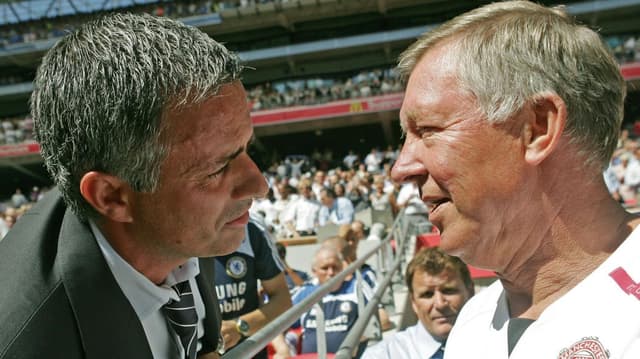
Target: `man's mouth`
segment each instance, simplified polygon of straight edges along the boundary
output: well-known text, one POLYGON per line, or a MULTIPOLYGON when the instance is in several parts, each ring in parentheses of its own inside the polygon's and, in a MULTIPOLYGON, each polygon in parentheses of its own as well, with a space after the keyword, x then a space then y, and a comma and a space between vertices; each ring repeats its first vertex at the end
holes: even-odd
POLYGON ((432 317, 432 321, 438 323, 448 323, 452 322, 455 317, 456 316, 450 315, 448 316, 442 316, 432 317))
POLYGON ((231 217, 232 219, 227 222, 227 224, 238 224, 242 225, 244 222, 245 226, 249 218, 249 211, 251 203, 250 201, 249 204, 244 206, 243 208, 232 212, 231 217))
POLYGON ((434 213, 441 205, 445 203, 450 202, 450 199, 446 198, 440 198, 442 199, 432 200, 428 201, 427 205, 429 210, 429 213, 434 213))
POLYGON ((246 211, 242 213, 242 214, 226 223, 232 225, 245 225, 248 223, 249 217, 249 213, 250 212, 246 211))

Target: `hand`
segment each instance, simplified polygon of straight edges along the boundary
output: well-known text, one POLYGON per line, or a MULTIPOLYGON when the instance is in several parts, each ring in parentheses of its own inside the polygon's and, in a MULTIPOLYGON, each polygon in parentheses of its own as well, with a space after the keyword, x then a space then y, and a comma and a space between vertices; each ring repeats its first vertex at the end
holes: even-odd
POLYGON ((236 345, 240 341, 241 337, 240 333, 236 330, 236 321, 222 321, 221 329, 221 333, 224 340, 225 345, 225 349, 228 350, 236 345))

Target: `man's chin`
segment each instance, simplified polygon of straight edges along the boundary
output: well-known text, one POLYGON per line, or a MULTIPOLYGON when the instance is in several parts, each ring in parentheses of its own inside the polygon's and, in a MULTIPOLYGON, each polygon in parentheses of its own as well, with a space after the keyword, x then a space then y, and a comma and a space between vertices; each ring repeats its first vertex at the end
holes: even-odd
POLYGON ((216 241, 215 250, 212 256, 221 256, 229 254, 235 252, 240 246, 245 236, 245 232, 243 228, 242 230, 235 231, 224 231, 216 241))

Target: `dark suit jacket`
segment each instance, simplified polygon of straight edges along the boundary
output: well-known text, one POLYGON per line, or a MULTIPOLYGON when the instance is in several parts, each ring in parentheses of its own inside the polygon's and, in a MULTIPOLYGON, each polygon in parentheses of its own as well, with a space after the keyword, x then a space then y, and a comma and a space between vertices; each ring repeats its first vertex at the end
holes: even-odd
MULTIPOLYGON (((20 219, 0 244, 0 358, 92 358, 114 359, 119 358, 153 358, 143 328, 132 307, 122 292, 108 267, 88 225, 82 222, 66 207, 57 190, 53 190, 20 219)), ((202 352, 210 352, 216 348, 220 325, 219 309, 213 286, 214 261, 210 259, 200 259, 200 275, 196 278, 206 308, 205 333, 202 352)))

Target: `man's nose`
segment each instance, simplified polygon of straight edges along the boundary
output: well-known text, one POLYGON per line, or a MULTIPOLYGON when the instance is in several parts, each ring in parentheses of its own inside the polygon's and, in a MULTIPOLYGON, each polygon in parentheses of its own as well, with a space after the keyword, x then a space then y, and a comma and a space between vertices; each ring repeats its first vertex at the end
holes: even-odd
POLYGON ((401 151, 392 168, 391 172, 391 176, 393 180, 399 183, 414 181, 420 176, 427 176, 428 172, 423 164, 422 164, 420 156, 421 155, 420 150, 423 142, 416 138, 410 138, 408 137, 403 146, 401 151))
POLYGON ((242 153, 238 159, 241 160, 240 167, 242 170, 241 181, 236 188, 235 193, 235 197, 240 199, 251 198, 261 198, 266 196, 268 191, 268 184, 266 179, 256 164, 247 153, 242 153))
POLYGON ((434 295, 434 304, 436 307, 437 308, 442 308, 447 306, 448 304, 448 302, 446 298, 440 291, 436 291, 434 295))

